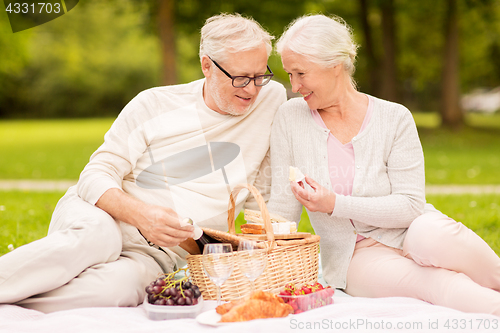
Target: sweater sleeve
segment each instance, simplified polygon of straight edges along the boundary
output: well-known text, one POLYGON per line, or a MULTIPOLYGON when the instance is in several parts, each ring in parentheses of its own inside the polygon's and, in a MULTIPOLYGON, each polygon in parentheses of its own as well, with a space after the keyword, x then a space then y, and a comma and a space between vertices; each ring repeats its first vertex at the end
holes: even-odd
POLYGON ((287 132, 286 115, 287 106, 283 106, 279 109, 273 124, 271 134, 271 155, 272 177, 271 197, 268 206, 269 212, 280 215, 291 221, 300 221, 302 206, 296 199, 291 191, 288 178, 289 170, 289 166, 294 166, 293 157, 293 151, 290 136, 287 132))
POLYGON ((140 156, 145 152, 148 145, 140 117, 144 115, 144 110, 148 109, 148 103, 144 92, 142 92, 127 104, 104 137, 104 142, 92 155, 89 162, 85 167, 80 176, 77 186, 78 195, 83 199, 94 205, 106 191, 112 188, 122 188, 122 182, 125 176, 131 172, 140 156))
MULTIPOLYGON (((335 207, 332 216, 347 218, 377 227, 388 228, 406 228, 417 217, 423 213, 425 202, 425 189, 424 160, 423 153, 416 127, 410 112, 406 110, 398 121, 386 163, 386 171, 390 186, 389 194, 380 196, 349 196, 337 195, 335 207)), ((366 165, 371 165, 377 161, 367 161, 366 165)), ((365 177, 366 183, 371 180, 365 177)), ((374 187, 378 184, 369 184, 374 187)))

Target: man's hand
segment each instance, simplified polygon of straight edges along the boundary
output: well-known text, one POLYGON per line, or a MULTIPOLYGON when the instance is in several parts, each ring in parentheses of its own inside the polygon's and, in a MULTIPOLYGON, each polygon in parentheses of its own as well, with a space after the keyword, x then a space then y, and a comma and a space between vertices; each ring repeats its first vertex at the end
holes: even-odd
POLYGON ((176 246, 187 239, 194 237, 194 227, 190 225, 181 227, 178 215, 170 208, 147 204, 130 196, 118 189, 114 188, 107 191, 100 197, 96 204, 97 207, 101 208, 116 219, 135 226, 147 240, 159 246, 168 247, 176 246))
POLYGON ((335 206, 336 197, 335 193, 323 187, 311 178, 307 176, 305 178, 306 183, 310 185, 314 192, 310 192, 305 189, 303 183, 291 182, 291 188, 293 193, 298 201, 310 211, 315 212, 317 211, 330 214, 332 213, 335 206))
POLYGON ((178 245, 187 239, 194 237, 194 227, 189 225, 187 226, 181 227, 178 215, 171 209, 159 206, 149 205, 146 209, 145 216, 137 221, 137 227, 145 238, 157 245, 166 247, 170 247, 178 245))

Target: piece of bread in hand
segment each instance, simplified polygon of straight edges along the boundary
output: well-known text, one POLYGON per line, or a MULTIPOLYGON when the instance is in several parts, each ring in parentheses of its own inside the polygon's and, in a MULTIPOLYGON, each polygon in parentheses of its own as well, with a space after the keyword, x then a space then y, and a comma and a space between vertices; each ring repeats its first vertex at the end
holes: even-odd
POLYGON ((305 178, 304 174, 298 168, 291 166, 289 168, 289 180, 295 182, 300 182, 304 180, 305 178))

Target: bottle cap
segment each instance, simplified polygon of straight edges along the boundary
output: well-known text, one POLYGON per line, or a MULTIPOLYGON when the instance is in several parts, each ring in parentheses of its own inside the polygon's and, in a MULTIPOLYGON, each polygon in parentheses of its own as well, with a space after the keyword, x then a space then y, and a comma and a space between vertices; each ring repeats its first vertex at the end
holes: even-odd
POLYGON ((192 238, 195 240, 199 239, 203 234, 203 230, 195 224, 191 218, 185 218, 181 220, 181 225, 188 225, 186 224, 193 225, 194 227, 194 235, 196 235, 192 238))

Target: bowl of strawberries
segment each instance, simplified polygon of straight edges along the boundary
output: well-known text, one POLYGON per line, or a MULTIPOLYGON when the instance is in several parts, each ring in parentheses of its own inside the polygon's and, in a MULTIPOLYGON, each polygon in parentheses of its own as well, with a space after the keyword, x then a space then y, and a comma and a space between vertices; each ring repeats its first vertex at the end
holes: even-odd
POLYGON ((335 289, 330 286, 324 287, 321 283, 317 282, 316 283, 304 284, 299 284, 289 283, 285 285, 283 289, 279 292, 278 296, 283 299, 283 301, 291 306, 294 310, 293 314, 298 314, 309 310, 321 307, 326 305, 333 304, 333 297, 335 289))

